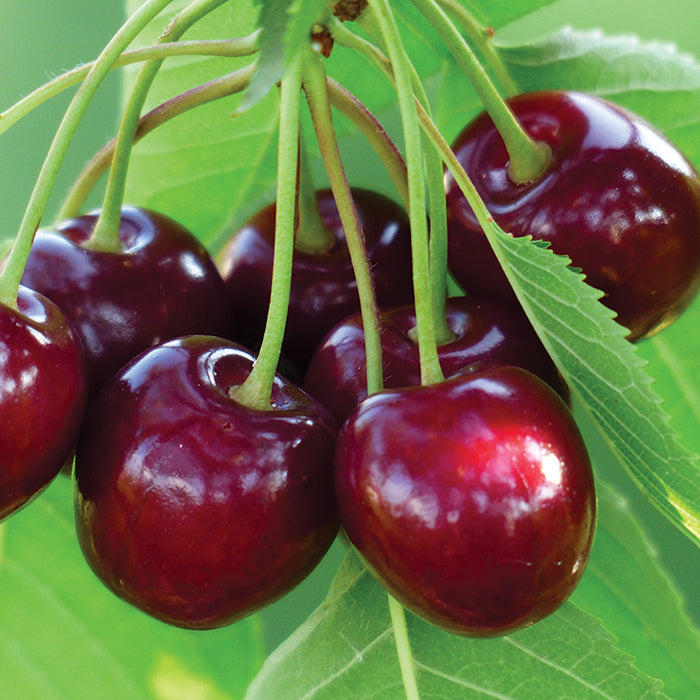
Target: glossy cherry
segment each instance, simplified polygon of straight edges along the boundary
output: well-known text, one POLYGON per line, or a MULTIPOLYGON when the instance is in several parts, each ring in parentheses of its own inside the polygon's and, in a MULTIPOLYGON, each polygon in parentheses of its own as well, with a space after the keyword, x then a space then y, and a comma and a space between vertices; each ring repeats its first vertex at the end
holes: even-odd
POLYGON ((86 352, 90 390, 92 395, 123 365, 143 350, 156 344, 185 334, 200 333, 223 335, 230 331, 231 315, 221 277, 213 261, 203 246, 189 231, 173 220, 155 212, 133 207, 123 207, 119 233, 121 248, 118 252, 107 252, 90 248, 89 240, 97 219, 96 213, 65 221, 53 228, 37 232, 23 278, 23 283, 51 298, 72 321, 81 338, 86 352))
MULTIPOLYGON (((481 299, 471 296, 448 298, 445 310, 447 325, 454 335, 452 341, 438 346, 438 354, 443 372, 447 377, 474 363, 487 361, 518 366, 530 370, 549 384, 568 401, 568 389, 531 325, 520 308, 510 304, 481 299)), ((359 402, 367 396, 365 340, 361 315, 357 313, 345 319, 332 330, 313 355, 304 380, 304 389, 326 406, 341 424, 359 402)), ((418 346, 411 332, 416 327, 416 316, 412 304, 383 311, 380 316, 384 387, 395 388, 420 385, 421 381, 418 346)))
MULTIPOLYGON (((482 114, 463 130, 452 147, 495 220, 507 233, 550 241, 553 252, 569 255, 574 265, 583 269, 589 283, 606 293, 602 301, 618 313, 618 322, 630 330, 629 340, 636 340, 669 325, 693 300, 700 285, 700 178, 691 164, 663 135, 639 117, 599 98, 572 92, 551 91, 519 95, 508 102, 519 120, 532 137, 551 146, 553 160, 540 178, 528 184, 515 184, 507 174, 509 160, 503 142, 490 119, 482 114)), ((464 288, 482 294, 508 296, 513 294, 470 208, 450 175, 446 179, 449 225, 449 258, 452 271, 464 288)))
MULTIPOLYGON (((290 302, 283 352, 303 373, 314 350, 331 328, 345 317, 359 310, 359 297, 344 232, 333 196, 329 190, 317 192, 317 200, 323 224, 335 237, 335 244, 329 251, 321 253, 295 251, 290 302)), ((262 337, 270 298, 276 207, 272 204, 256 214, 232 239, 222 253, 220 266, 239 325, 239 335, 234 337, 248 347, 258 347, 262 337)), ((413 299, 411 265, 410 231, 408 217, 399 205, 382 195, 364 189, 353 189, 352 193, 364 232, 378 304, 388 306, 410 303, 413 299)))
POLYGON ((26 504, 57 475, 74 448, 83 415, 87 394, 87 383, 83 351, 77 335, 55 304, 44 296, 20 286, 16 309, 0 305, 0 450, 0 521, 26 504))
POLYGON ((237 344, 207 336, 188 336, 150 349, 134 360, 108 383, 91 407, 77 450, 75 472, 75 507, 78 536, 87 562, 113 592, 158 619, 187 628, 214 628, 236 621, 286 593, 309 573, 326 551, 337 533, 338 519, 333 490, 332 462, 337 433, 336 423, 323 407, 280 376, 275 379, 270 411, 254 410, 238 402, 230 392, 248 376, 255 358, 237 344))
POLYGON ((485 637, 504 634, 533 623, 554 611, 573 592, 587 561, 594 532, 596 504, 591 466, 581 437, 567 406, 546 384, 524 369, 505 366, 491 366, 459 375, 441 384, 384 391, 371 396, 358 406, 341 430, 336 455, 336 490, 341 521, 348 536, 379 580, 409 609, 445 629, 464 635, 485 637))

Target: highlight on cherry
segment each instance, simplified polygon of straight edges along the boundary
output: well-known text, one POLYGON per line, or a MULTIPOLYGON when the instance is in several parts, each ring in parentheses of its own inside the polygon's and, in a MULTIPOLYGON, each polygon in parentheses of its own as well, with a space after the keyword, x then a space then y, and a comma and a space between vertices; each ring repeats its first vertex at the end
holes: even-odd
MULTIPOLYGON (((555 643, 551 630, 579 612, 620 637, 619 618, 606 628, 606 604, 585 583, 620 568, 604 547, 615 531, 606 476, 617 472, 690 542, 699 543, 698 462, 669 418, 638 353, 691 315, 700 286, 700 155, 687 154, 649 116, 581 87, 546 82, 547 71, 516 66, 487 20, 494 3, 453 0, 245 2, 250 31, 229 35, 230 20, 246 26, 231 0, 144 0, 94 61, 58 76, 1 113, 0 135, 46 102, 71 89, 73 96, 53 139, 0 272, 0 516, 10 538, 14 522, 29 520, 55 485, 70 483, 73 537, 98 586, 167 628, 205 631, 238 626, 293 595, 332 550, 343 555, 327 598, 249 680, 247 697, 317 697, 300 682, 286 695, 270 694, 307 647, 317 627, 340 647, 381 611, 390 637, 397 698, 437 692, 435 649, 444 643, 465 666, 441 677, 456 697, 478 697, 464 668, 498 641, 555 643), (183 177, 140 159, 141 148, 199 110, 222 110, 238 143, 253 133, 256 109, 273 104, 259 162, 229 162, 217 173, 246 172, 246 190, 192 202, 183 190, 183 211, 224 210, 226 197, 239 202, 224 224, 193 227, 154 194, 140 198, 132 179, 183 177), (53 221, 48 214, 57 174, 96 94, 111 71, 124 71, 126 87, 116 135, 76 176, 53 221), (462 106, 454 86, 446 114, 422 43, 436 50, 444 75, 469 94, 462 106), (210 80, 180 84, 167 72, 185 57, 217 72, 210 80), (340 603, 360 581, 363 590, 341 616, 340 603), (371 176, 361 181, 354 146, 371 176)), ((610 665, 642 652, 623 636, 610 665)), ((357 653, 359 666, 370 663, 379 632, 357 653)), ((312 690, 343 676, 349 669, 340 662, 312 690)), ((177 148, 198 150, 198 134, 177 148)), ((653 662, 637 671, 655 680, 653 662)), ((681 359, 663 365, 682 375, 681 359)), ((369 697, 360 683, 352 697, 369 697)), ((696 381, 685 397, 700 395, 696 381)))

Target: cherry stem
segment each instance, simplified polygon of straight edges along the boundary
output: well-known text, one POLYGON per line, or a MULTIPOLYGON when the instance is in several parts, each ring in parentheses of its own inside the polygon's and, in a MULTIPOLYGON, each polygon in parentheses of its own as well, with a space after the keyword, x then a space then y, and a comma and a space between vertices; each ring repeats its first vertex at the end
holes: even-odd
POLYGON ((233 390, 232 395, 235 400, 254 409, 269 410, 275 375, 279 361, 286 325, 290 295, 294 246, 294 233, 297 199, 297 183, 299 148, 302 62, 303 53, 301 50, 292 56, 281 81, 280 94, 279 142, 277 176, 276 211, 273 263, 270 301, 265 328, 258 356, 249 375, 241 385, 233 390))
POLYGON ((492 217, 483 200, 459 162, 449 145, 442 136, 439 130, 422 106, 417 104, 418 116, 422 129, 440 155, 443 162, 454 178, 472 209, 479 224, 484 230, 493 228, 494 222, 492 217))
POLYGON ((378 120, 359 99, 336 81, 331 78, 327 78, 327 87, 331 104, 352 122, 363 135, 381 160, 391 179, 405 208, 408 209, 409 203, 406 165, 400 152, 378 120))
POLYGON ((0 302, 16 308, 18 290, 34 237, 44 213, 59 170, 72 139, 96 91, 122 52, 149 22, 159 14, 173 0, 147 0, 122 26, 104 48, 72 100, 58 128, 40 171, 12 248, 5 266, 0 273, 0 302))
POLYGON ((551 160, 551 151, 548 145, 532 139, 523 128, 507 104, 495 88, 488 75, 465 40, 435 0, 411 0, 438 33, 473 86, 504 141, 510 159, 508 174, 512 181, 518 184, 525 184, 538 178, 547 168, 551 160))
MULTIPOLYGON (((438 154, 430 148, 424 151, 431 216, 431 231, 429 249, 430 280, 432 301, 432 317, 436 344, 451 342, 455 337, 446 323, 445 312, 447 265, 447 239, 446 206, 442 176, 442 164, 438 154)), ((329 30, 335 41, 342 45, 362 53, 372 62, 396 85, 396 81, 391 63, 384 54, 371 43, 347 30, 338 20, 329 22, 329 30)), ((415 68, 409 61, 409 66, 413 88, 427 108, 428 102, 424 89, 415 68)), ((371 13, 363 16, 364 25, 368 25, 372 20, 371 13)), ((404 201, 406 208, 411 210, 407 195, 404 201)), ((417 335, 417 330, 410 335, 417 335)), ((368 27, 371 31, 375 27, 368 27)))
POLYGON ((430 281, 427 218, 423 169, 424 165, 420 126, 418 121, 412 83, 411 65, 402 43, 396 23, 387 0, 372 0, 364 14, 371 13, 378 23, 386 44, 395 77, 405 144, 410 204, 409 208, 417 337, 421 371, 421 383, 426 384, 438 383, 444 379, 439 361, 434 330, 430 281))
POLYGON ((324 67, 318 54, 310 54, 305 63, 303 84, 316 136, 344 231, 357 285, 365 338, 365 350, 367 361, 367 389, 369 395, 383 389, 383 371, 378 310, 366 247, 358 214, 341 160, 333 123, 324 67))
POLYGON ((413 659, 407 627, 404 608, 392 595, 388 594, 389 607, 397 652, 405 692, 406 696, 406 700, 420 700, 417 684, 415 666, 413 659))
MULTIPOLYGON (((121 211, 125 194, 127 173, 140 116, 151 87, 165 59, 157 59, 145 63, 141 66, 124 109, 118 133, 102 208, 87 246, 97 250, 108 251, 118 251, 121 247, 119 234, 121 219, 121 211)), ((227 0, 195 0, 177 15, 165 33, 160 36, 160 43, 167 40, 176 41, 193 25, 227 0)))
MULTIPOLYGON (((132 50, 124 52, 112 65, 111 70, 143 61, 182 56, 243 57, 252 55, 258 50, 257 45, 259 30, 245 37, 225 40, 203 40, 180 42, 170 42, 132 50)), ((0 135, 45 102, 69 88, 82 82, 95 63, 91 62, 79 66, 51 80, 20 100, 0 114, 0 135)))
POLYGON ((437 0, 438 5, 448 13, 452 14, 467 35, 472 45, 476 47, 492 68, 507 96, 513 96, 519 92, 518 87, 503 63, 499 54, 494 45, 493 38, 493 29, 482 26, 470 12, 455 0, 437 0))
MULTIPOLYGON (((441 345, 454 341, 455 336, 447 324, 445 313, 447 290, 448 253, 446 197, 444 187, 442 161, 440 155, 425 137, 426 147, 424 149, 425 167, 430 217, 429 258, 433 325, 436 344, 441 345)), ((428 115, 430 114, 428 99, 417 72, 411 63, 412 80, 417 101, 422 104, 428 115)))
MULTIPOLYGON (((246 88, 256 67, 252 65, 191 89, 163 103, 140 118, 134 138, 136 143, 149 133, 170 120, 192 109, 242 91, 246 88)), ((116 138, 110 141, 88 164, 76 179, 59 212, 58 219, 65 220, 77 216, 82 208, 85 200, 103 174, 110 166, 116 145, 116 138)))
POLYGON ((295 236, 295 250, 310 253, 321 253, 328 252, 335 244, 335 238, 322 221, 317 201, 316 194, 311 175, 308 154, 304 144, 303 135, 300 140, 297 222, 295 236))

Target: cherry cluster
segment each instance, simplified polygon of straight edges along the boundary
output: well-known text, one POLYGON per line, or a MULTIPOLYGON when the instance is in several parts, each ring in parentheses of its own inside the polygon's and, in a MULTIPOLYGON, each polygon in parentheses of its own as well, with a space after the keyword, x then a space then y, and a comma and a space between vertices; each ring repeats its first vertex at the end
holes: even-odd
MULTIPOLYGON (((317 565, 341 529, 396 601, 447 630, 476 637, 507 633, 547 616, 570 595, 583 573, 594 536, 596 507, 592 466, 570 409, 568 388, 531 325, 492 252, 471 205, 450 173, 445 182, 450 270, 464 292, 437 303, 435 348, 442 376, 428 376, 419 325, 416 248, 407 212, 385 196, 356 187, 349 191, 366 254, 381 349, 381 391, 371 389, 367 315, 358 288, 358 272, 334 190, 312 191, 311 215, 296 216, 290 284, 278 368, 262 397, 249 389, 267 338, 276 267, 277 207, 274 203, 251 218, 222 250, 216 262, 193 234, 163 214, 122 205, 114 237, 98 236, 99 213, 76 216, 34 234, 17 293, 0 306, 0 519, 27 505, 74 458, 75 514, 79 543, 92 570, 119 596, 159 619, 182 627, 205 629, 232 623, 287 593, 317 565)), ((469 124, 451 148, 498 225, 508 232, 550 241, 554 251, 572 257, 636 341, 670 323, 694 298, 700 284, 700 179, 690 164, 665 138, 640 118, 598 98, 563 91, 520 95, 508 103, 524 129, 546 155, 544 168, 524 181, 512 172, 512 156, 487 112, 469 124)), ((304 189, 295 181, 297 213, 304 189)))

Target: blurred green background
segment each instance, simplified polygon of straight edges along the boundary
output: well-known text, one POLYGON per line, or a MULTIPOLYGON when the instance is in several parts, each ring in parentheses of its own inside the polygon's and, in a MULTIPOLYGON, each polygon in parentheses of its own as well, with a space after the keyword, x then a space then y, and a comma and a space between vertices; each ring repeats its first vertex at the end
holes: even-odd
MULTIPOLYGON (((2 10, 0 24, 0 109, 4 109, 53 76, 95 57, 120 24, 123 17, 122 4, 116 0, 100 3, 86 0, 0 0, 2 10)), ((561 0, 505 29, 498 36, 504 40, 513 41, 540 36, 563 25, 585 28, 599 27, 610 33, 636 34, 647 40, 671 41, 700 59, 700 0, 667 0, 663 4, 649 0, 561 0)), ((0 137, 0 240, 11 239, 18 227, 35 179, 71 95, 64 95, 43 106, 0 137)), ((88 159, 114 134, 118 118, 119 82, 116 76, 111 76, 100 91, 76 137, 62 170, 49 206, 48 222, 71 182, 88 159)), ((700 602, 697 589, 697 551, 647 505, 637 504, 660 550, 688 597, 690 610, 700 621, 700 602)), ((270 645, 279 642, 307 615, 308 600, 320 594, 342 552, 337 546, 322 570, 293 595, 299 599, 298 619, 289 619, 289 605, 284 613, 273 605, 264 615, 270 645)), ((97 205, 99 201, 97 192, 91 203, 97 205)))
MULTIPOLYGON (((54 75, 95 57, 119 25, 123 15, 122 3, 114 0, 102 3, 81 0, 0 0, 0 109, 4 109, 54 75)), ((550 30, 567 24, 580 28, 600 27, 612 33, 634 33, 644 38, 675 42, 680 48, 700 58, 700 2, 696 0, 667 0, 663 4, 652 0, 561 0, 503 30, 499 36, 508 41, 545 34, 550 30)), ((4 134, 0 140, 0 239, 12 237, 18 226, 34 182, 53 134, 68 103, 69 96, 62 96, 48 103, 4 134)), ((114 133, 118 115, 118 80, 112 76, 104 85, 78 134, 59 177, 49 209, 49 216, 86 160, 114 133)))

